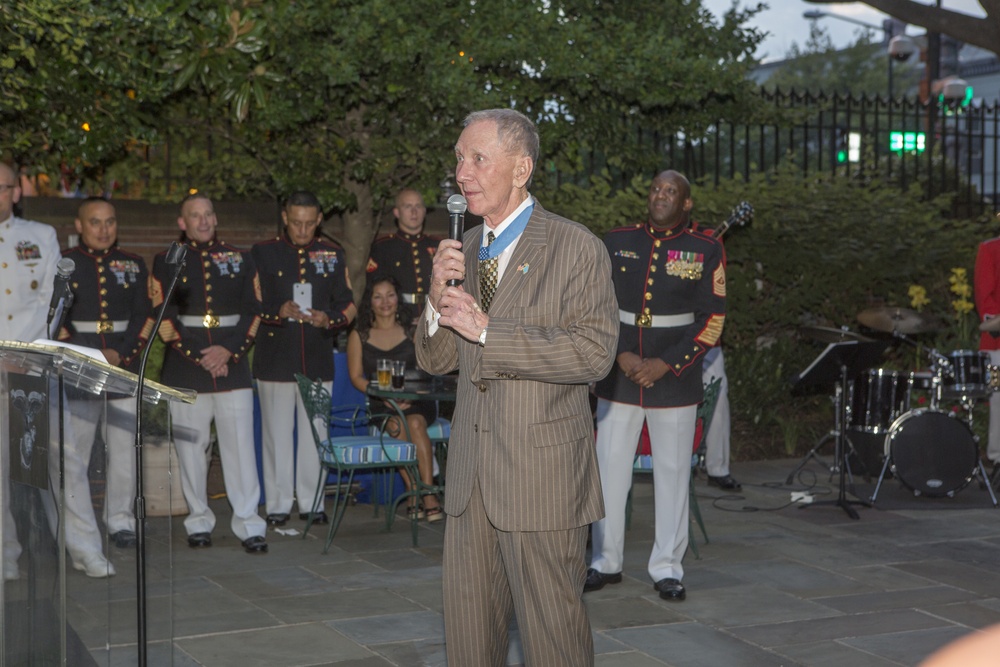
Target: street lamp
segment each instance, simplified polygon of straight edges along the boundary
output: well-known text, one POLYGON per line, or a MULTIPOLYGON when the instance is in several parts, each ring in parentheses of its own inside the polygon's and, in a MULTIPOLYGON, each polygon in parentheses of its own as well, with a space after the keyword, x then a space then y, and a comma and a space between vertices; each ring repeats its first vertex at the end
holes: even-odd
MULTIPOLYGON (((814 21, 826 17, 834 18, 870 29, 875 30, 881 30, 884 34, 884 40, 886 44, 889 44, 893 38, 892 23, 888 21, 883 25, 879 26, 839 14, 831 13, 819 10, 810 10, 803 12, 803 18, 814 21)), ((890 100, 893 96, 893 58, 888 58, 888 92, 890 100)))

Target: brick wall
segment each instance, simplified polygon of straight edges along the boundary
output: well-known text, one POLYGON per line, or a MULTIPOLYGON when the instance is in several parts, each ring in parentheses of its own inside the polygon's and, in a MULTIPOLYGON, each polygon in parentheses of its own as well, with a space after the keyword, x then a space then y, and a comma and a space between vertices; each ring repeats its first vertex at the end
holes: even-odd
MULTIPOLYGON (((114 200, 119 228, 119 243, 122 248, 141 255, 151 267, 153 257, 179 238, 180 232, 177 222, 179 211, 177 204, 157 204, 136 200, 114 200)), ((213 202, 219 221, 218 238, 239 247, 248 248, 255 243, 276 236, 280 223, 279 205, 274 202, 213 202)), ((52 197, 26 197, 21 200, 22 217, 55 226, 62 248, 68 247, 70 235, 75 234, 74 220, 81 200, 52 197)), ((446 237, 448 228, 448 215, 444 206, 428 211, 426 226, 428 233, 446 237)), ((342 232, 342 222, 338 216, 324 222, 324 231, 338 239, 342 232)), ((384 234, 395 230, 391 209, 382 220, 380 232, 384 234)))

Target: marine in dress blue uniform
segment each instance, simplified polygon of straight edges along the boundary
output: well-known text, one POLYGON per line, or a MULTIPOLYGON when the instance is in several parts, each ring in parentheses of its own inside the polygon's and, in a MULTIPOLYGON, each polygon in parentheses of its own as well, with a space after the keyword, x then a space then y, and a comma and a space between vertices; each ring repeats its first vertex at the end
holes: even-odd
MULTIPOLYGON (((216 239, 217 220, 211 200, 198 193, 184 199, 178 224, 184 234, 182 240, 187 249, 186 262, 172 299, 167 305, 159 334, 167 345, 161 381, 172 386, 196 390, 199 394, 194 404, 171 403, 175 442, 182 475, 182 487, 190 512, 185 521, 190 547, 209 547, 216 517, 207 504, 208 447, 211 423, 215 423, 227 497, 233 511, 231 528, 248 553, 266 553, 266 522, 256 513, 260 498, 253 430, 253 395, 251 374, 247 356, 260 322, 259 284, 251 254, 216 239)), ((154 308, 162 304, 172 269, 166 263, 166 252, 155 257, 149 294, 154 308)))
POLYGON ((697 405, 703 399, 702 366, 704 353, 718 342, 724 324, 725 292, 724 249, 719 241, 691 229, 689 215, 693 204, 687 179, 675 171, 665 171, 654 178, 648 198, 648 218, 646 223, 610 231, 604 240, 612 260, 612 276, 620 309, 620 331, 616 364, 609 375, 597 384, 597 449, 607 517, 593 524, 591 567, 584 590, 596 590, 607 584, 621 581, 624 544, 625 503, 631 485, 633 460, 643 421, 648 422, 652 449, 656 506, 656 537, 648 565, 648 572, 660 597, 674 602, 686 598, 681 561, 688 541, 688 487, 697 405))
POLYGON ((343 248, 316 236, 322 220, 321 204, 312 193, 296 192, 287 200, 282 212, 286 232, 281 237, 252 246, 252 255, 259 274, 262 300, 262 325, 257 336, 253 372, 257 380, 262 420, 262 457, 267 519, 271 525, 282 525, 287 522, 293 501, 297 501, 301 519, 313 511, 320 522, 326 522, 322 496, 315 498, 320 472, 320 465, 307 414, 294 377, 296 372, 321 381, 331 392, 334 373, 333 351, 337 332, 354 320, 356 313, 343 248), (310 284, 311 302, 304 311, 294 300, 294 285, 310 284), (297 422, 297 452, 292 437, 297 422))
MULTIPOLYGON (((70 283, 74 298, 59 334, 59 340, 101 351, 109 364, 134 372, 138 371, 142 352, 151 334, 150 308, 148 296, 148 273, 145 262, 140 256, 123 251, 117 244, 117 220, 114 205, 96 196, 81 203, 75 223, 80 239, 79 245, 64 251, 63 256, 73 260, 75 267, 70 283)), ((112 394, 108 399, 104 438, 107 464, 106 473, 105 519, 112 542, 122 548, 135 546, 135 520, 133 506, 135 495, 134 454, 135 398, 112 394)), ((68 392, 70 397, 71 424, 83 471, 87 468, 98 425, 104 418, 104 402, 82 392, 68 392)), ((99 553, 100 539, 95 523, 90 536, 99 553)), ((85 511, 92 516, 92 505, 88 502, 85 511)))
POLYGON ((422 312, 429 287, 433 256, 441 239, 423 234, 426 212, 422 195, 413 189, 404 189, 398 193, 393 211, 398 229, 396 233, 377 239, 373 244, 365 272, 370 276, 376 274, 392 276, 398 281, 402 290, 399 295, 401 307, 408 309, 414 319, 422 312))

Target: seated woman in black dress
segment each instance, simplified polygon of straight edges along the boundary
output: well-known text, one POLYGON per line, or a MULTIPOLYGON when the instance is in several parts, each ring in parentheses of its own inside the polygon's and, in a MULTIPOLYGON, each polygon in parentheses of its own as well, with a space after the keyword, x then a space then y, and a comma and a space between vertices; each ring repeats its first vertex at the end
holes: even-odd
MULTIPOLYGON (((415 350, 412 338, 415 326, 408 311, 398 308, 399 283, 393 278, 388 276, 373 276, 368 283, 360 304, 354 329, 349 333, 347 346, 348 368, 352 384, 359 390, 364 392, 375 373, 378 359, 403 360, 408 369, 416 368, 415 350)), ((433 485, 433 450, 427 431, 428 424, 433 423, 437 415, 437 407, 433 401, 396 401, 406 418, 410 438, 416 447, 419 476, 426 485, 433 485)), ((444 515, 436 497, 432 494, 423 496, 423 509, 419 508, 414 500, 409 512, 432 523, 443 519, 444 515)), ((403 477, 408 489, 413 489, 413 480, 403 471, 403 477)), ((377 412, 381 406, 375 404, 377 399, 370 399, 377 412)))

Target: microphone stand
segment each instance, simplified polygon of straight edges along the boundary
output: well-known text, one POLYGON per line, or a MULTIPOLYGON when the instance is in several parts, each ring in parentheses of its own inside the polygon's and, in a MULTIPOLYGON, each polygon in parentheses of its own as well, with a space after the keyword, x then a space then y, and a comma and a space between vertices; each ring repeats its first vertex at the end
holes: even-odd
MULTIPOLYGON (((134 504, 136 523, 137 642, 138 662, 139 667, 147 666, 146 574, 145 549, 145 509, 143 463, 142 409, 143 387, 149 353, 152 346, 150 341, 143 351, 138 372, 138 388, 136 398, 135 463, 136 495, 134 504)), ((151 336, 157 335, 167 306, 171 298, 185 263, 186 248, 175 240, 166 253, 166 265, 175 267, 154 325, 151 336)))

